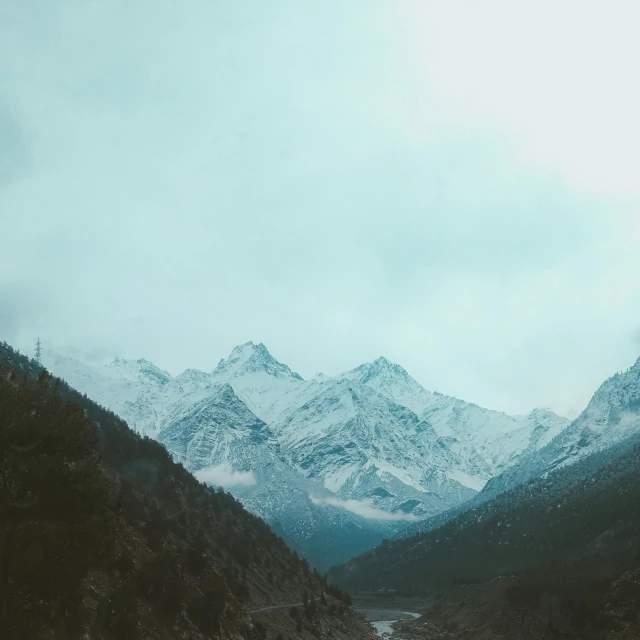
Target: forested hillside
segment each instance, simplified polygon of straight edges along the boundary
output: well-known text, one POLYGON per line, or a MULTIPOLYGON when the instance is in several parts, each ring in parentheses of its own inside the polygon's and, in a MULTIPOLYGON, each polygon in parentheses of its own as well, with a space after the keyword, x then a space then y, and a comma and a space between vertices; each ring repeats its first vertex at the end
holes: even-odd
POLYGON ((561 620, 554 623, 582 638, 598 638, 610 630, 638 629, 636 603, 640 593, 640 444, 628 443, 520 487, 462 513, 439 528, 407 539, 392 541, 331 571, 330 576, 344 587, 360 589, 382 588, 426 596, 437 594, 444 606, 463 587, 478 603, 496 597, 509 612, 538 612, 542 603, 549 602, 561 620))
POLYGON ((347 595, 332 587, 284 544, 262 520, 246 512, 232 496, 199 483, 180 465, 174 463, 162 445, 134 434, 122 420, 66 386, 33 362, 2 343, 0 353, 0 638, 18 639, 45 638, 67 639, 204 638, 240 636, 248 638, 286 637, 369 637, 371 630, 349 607, 347 595), (306 605, 269 612, 250 612, 277 604, 297 604, 305 600, 306 605))

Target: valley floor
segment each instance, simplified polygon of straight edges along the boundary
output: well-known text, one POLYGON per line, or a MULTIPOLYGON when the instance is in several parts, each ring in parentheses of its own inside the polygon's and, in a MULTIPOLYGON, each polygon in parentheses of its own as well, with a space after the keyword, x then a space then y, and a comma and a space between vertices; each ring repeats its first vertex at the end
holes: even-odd
POLYGON ((380 594, 361 594, 353 597, 354 608, 365 617, 373 626, 380 637, 385 638, 392 636, 394 631, 393 626, 399 620, 412 620, 420 617, 420 613, 429 603, 423 598, 416 598, 380 596, 380 594))
POLYGON ((272 607, 255 611, 250 614, 252 625, 260 623, 270 630, 269 637, 274 638, 280 635, 286 638, 296 638, 304 640, 375 640, 376 636, 371 626, 367 624, 360 612, 347 609, 342 616, 331 615, 324 607, 319 607, 317 615, 312 624, 302 615, 302 607, 300 607, 300 618, 302 625, 300 629, 296 629, 296 621, 291 618, 289 605, 284 608, 280 607, 272 607))
POLYGON ((640 575, 628 572, 614 584, 608 601, 604 618, 577 631, 570 619, 570 611, 556 598, 543 595, 536 607, 516 607, 508 605, 505 599, 505 592, 513 583, 513 578, 498 578, 483 584, 465 586, 450 590, 437 601, 427 605, 420 616, 413 619, 398 619, 391 629, 383 625, 381 631, 392 631, 393 640, 638 640, 640 636, 640 623, 637 616, 637 594, 640 575))
POLYGON ((389 620, 384 620, 372 622, 373 627, 381 638, 389 638, 393 636, 395 623, 399 620, 416 618, 420 617, 419 614, 403 612, 392 612, 403 617, 395 617, 389 620))

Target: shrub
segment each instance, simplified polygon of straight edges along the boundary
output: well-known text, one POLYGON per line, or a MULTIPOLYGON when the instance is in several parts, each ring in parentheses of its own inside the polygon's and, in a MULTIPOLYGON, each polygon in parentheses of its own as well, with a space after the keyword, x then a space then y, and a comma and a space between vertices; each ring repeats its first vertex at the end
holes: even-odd
POLYGON ((227 593, 222 582, 210 581, 205 590, 202 596, 194 598, 187 606, 187 611, 189 616, 195 625, 202 631, 209 634, 215 634, 219 631, 221 618, 227 599, 227 593))
POLYGON ((119 640, 128 640, 137 637, 139 619, 135 589, 132 583, 128 583, 118 588, 112 595, 108 603, 107 622, 107 627, 114 635, 119 640))

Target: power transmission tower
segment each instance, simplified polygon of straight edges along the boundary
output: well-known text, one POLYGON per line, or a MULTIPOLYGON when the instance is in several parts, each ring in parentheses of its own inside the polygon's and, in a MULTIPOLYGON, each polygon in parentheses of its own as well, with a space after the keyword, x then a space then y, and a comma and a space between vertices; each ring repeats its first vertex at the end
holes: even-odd
POLYGON ((41 360, 42 350, 41 342, 39 336, 38 336, 35 349, 35 359, 38 364, 41 364, 41 360))

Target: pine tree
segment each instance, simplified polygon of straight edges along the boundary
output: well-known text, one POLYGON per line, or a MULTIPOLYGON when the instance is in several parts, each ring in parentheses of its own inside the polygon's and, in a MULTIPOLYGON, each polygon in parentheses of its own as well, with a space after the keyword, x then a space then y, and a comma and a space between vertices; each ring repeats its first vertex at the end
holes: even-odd
POLYGON ((0 638, 30 638, 32 630, 46 620, 49 628, 58 630, 61 637, 72 637, 79 623, 81 585, 87 571, 103 564, 110 554, 112 537, 112 512, 108 507, 111 500, 100 466, 97 428, 87 420, 79 406, 62 401, 57 392, 58 388, 45 370, 36 383, 23 387, 4 380, 0 381, 0 638))

